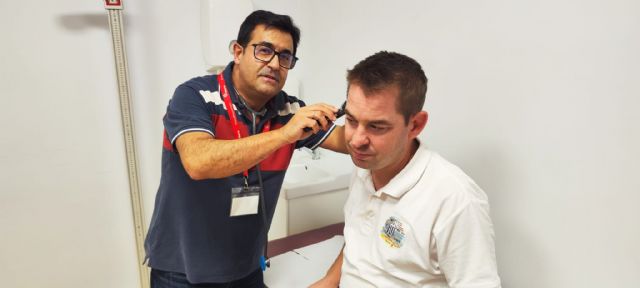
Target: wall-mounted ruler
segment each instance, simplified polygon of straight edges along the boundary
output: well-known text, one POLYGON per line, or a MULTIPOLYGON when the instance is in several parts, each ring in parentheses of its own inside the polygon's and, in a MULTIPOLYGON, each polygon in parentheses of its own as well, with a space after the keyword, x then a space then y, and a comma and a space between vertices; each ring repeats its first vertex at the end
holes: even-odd
POLYGON ((142 288, 149 288, 149 270, 143 263, 145 259, 144 242, 145 232, 143 218, 144 220, 138 174, 138 169, 134 137, 134 129, 132 115, 127 61, 124 42, 122 15, 123 6, 120 0, 105 0, 105 7, 108 11, 110 30, 112 38, 115 61, 117 81, 121 112, 121 116, 123 127, 130 191, 130 195, 132 207, 136 245, 141 284, 142 288))

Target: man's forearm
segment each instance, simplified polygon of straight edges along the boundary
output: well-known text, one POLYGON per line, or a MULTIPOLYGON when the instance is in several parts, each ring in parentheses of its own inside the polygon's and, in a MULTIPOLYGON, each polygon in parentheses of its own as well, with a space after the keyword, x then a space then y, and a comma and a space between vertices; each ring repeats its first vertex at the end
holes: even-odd
POLYGON ((327 272, 325 278, 331 282, 332 283, 336 284, 336 286, 339 284, 341 275, 341 270, 343 259, 343 252, 344 248, 343 248, 332 265, 327 272))
POLYGON ((195 180, 199 180, 215 178, 222 178, 237 174, 254 166, 280 148, 290 143, 276 130, 267 132, 236 140, 224 140, 214 139, 210 134, 198 132, 187 133, 179 137, 176 142, 176 146, 180 154, 181 160, 185 169, 191 178, 195 180))
POLYGON ((186 171, 192 179, 197 180, 228 177, 254 166, 261 161, 283 146, 291 144, 323 129, 328 129, 328 120, 335 120, 335 108, 324 104, 315 104, 304 107, 297 111, 289 122, 281 128, 267 132, 236 140, 217 140, 210 134, 203 132, 192 132, 181 135, 175 142, 183 165, 186 171))
POLYGON ((343 259, 343 249, 340 253, 323 278, 310 285, 309 288, 335 288, 339 287, 341 274, 341 270, 343 259))

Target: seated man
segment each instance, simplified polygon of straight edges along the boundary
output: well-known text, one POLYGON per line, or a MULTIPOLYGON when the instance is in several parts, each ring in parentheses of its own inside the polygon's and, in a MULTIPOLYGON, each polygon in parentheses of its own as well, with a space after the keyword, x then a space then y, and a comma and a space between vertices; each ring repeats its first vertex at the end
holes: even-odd
POLYGON ((312 287, 480 287, 501 287, 500 279, 497 273, 493 231, 487 196, 472 180, 457 167, 426 147, 417 137, 426 125, 428 114, 422 110, 427 88, 427 79, 420 65, 414 60, 404 55, 383 51, 366 58, 348 72, 348 92, 346 110, 345 138, 352 160, 357 167, 352 177, 349 196, 345 206, 344 248, 324 278, 315 283, 312 287))

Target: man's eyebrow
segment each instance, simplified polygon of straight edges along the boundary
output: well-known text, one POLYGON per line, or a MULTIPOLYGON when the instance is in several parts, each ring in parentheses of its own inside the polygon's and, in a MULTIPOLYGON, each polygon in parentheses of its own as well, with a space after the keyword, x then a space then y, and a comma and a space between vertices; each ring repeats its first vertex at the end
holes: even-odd
MULTIPOLYGON (((371 120, 373 121, 368 121, 367 124, 380 125, 386 126, 390 126, 392 125, 389 121, 385 120, 371 120)), ((348 117, 353 118, 357 121, 358 121, 358 119, 350 113, 348 109, 345 109, 345 113, 348 117)))
POLYGON ((263 42, 255 43, 257 44, 269 47, 270 48, 277 52, 281 53, 285 52, 291 54, 293 53, 288 49, 284 49, 280 51, 276 51, 275 47, 272 43, 265 41, 261 41, 263 42))
POLYGON ((261 41, 263 42, 259 42, 255 44, 266 46, 273 49, 274 47, 275 46, 271 43, 266 41, 261 41))
POLYGON ((391 123, 389 121, 383 120, 374 120, 367 123, 370 124, 382 126, 391 126, 391 123))
POLYGON ((350 117, 355 118, 349 111, 346 107, 344 110, 345 111, 345 115, 349 116, 350 117))

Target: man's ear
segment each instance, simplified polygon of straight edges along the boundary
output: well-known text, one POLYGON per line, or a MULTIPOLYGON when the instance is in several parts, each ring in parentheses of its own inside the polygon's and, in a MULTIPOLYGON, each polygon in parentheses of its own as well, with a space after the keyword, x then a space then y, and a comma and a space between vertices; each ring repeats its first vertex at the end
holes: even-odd
POLYGON ((428 122, 428 113, 425 111, 420 111, 410 118, 409 121, 410 130, 409 133, 411 138, 416 138, 421 132, 425 127, 427 122, 428 122))
POLYGON ((244 51, 244 47, 241 46, 237 41, 233 41, 231 44, 230 51, 231 49, 234 59, 234 63, 236 64, 240 64, 240 58, 244 51))

